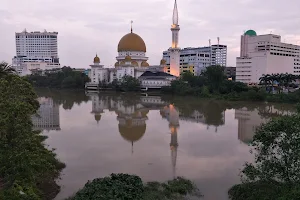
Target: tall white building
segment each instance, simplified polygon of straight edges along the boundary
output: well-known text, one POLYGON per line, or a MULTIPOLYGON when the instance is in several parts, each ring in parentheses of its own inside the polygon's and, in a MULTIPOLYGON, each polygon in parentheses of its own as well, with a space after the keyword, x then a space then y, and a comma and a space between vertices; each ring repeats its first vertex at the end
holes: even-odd
POLYGON ((240 57, 237 57, 236 62, 236 81, 243 82, 249 84, 255 84, 259 83, 259 78, 266 74, 279 73, 288 73, 298 75, 300 75, 300 46, 281 42, 281 36, 272 34, 261 35, 257 35, 255 31, 249 29, 245 34, 241 36, 241 42, 240 57))
MULTIPOLYGON (((214 65, 219 65, 225 67, 226 67, 227 63, 227 47, 226 45, 216 44, 217 45, 213 45, 205 47, 201 47, 191 48, 192 47, 185 48, 180 50, 180 71, 182 72, 188 70, 196 75, 200 74, 202 70, 209 66, 214 65)), ((166 66, 170 66, 170 50, 168 50, 163 52, 163 58, 166 62, 166 66)), ((170 72, 170 70, 167 71, 170 72)))
POLYGON ((171 27, 172 35, 172 45, 170 49, 169 47, 169 52, 170 60, 169 58, 170 65, 170 69, 169 73, 174 76, 180 76, 180 48, 178 47, 179 41, 179 34, 180 28, 178 24, 178 16, 177 1, 175 0, 174 8, 173 13, 173 23, 171 27))
POLYGON ((43 32, 36 31, 34 32, 28 32, 25 30, 22 32, 15 34, 16 46, 16 56, 12 60, 13 67, 17 70, 20 75, 26 75, 31 74, 31 70, 37 70, 35 69, 46 70, 50 70, 60 68, 58 53, 58 49, 57 40, 58 32, 47 32, 46 30, 43 32))

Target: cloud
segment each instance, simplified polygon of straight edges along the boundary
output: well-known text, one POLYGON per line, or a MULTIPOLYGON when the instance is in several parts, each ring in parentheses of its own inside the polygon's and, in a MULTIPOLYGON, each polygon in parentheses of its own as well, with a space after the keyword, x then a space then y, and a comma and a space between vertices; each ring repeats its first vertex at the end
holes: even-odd
MULTIPOLYGON (((100 56, 102 63, 109 66, 114 64, 118 42, 122 36, 130 31, 130 20, 134 21, 134 31, 145 40, 150 64, 158 64, 162 56, 162 51, 169 48, 171 41, 171 34, 170 29, 173 5, 173 0, 150 0, 141 2, 140 0, 66 0, 62 1, 54 0, 31 0, 24 1, 14 0, 1 0, 0 19, 1 33, 0 44, 6 48, 0 50, 0 59, 10 62, 15 53, 14 33, 22 31, 26 27, 28 31, 45 30, 59 32, 59 54, 62 65, 69 65, 73 67, 88 67, 97 51, 100 56)), ((213 1, 195 0, 178 0, 180 30, 180 47, 194 47, 207 45, 210 38, 214 44, 219 36, 221 43, 228 45, 228 65, 235 66, 235 59, 239 54, 240 36, 246 29, 255 29, 259 35, 271 32, 281 35, 287 43, 299 43, 300 29, 298 25, 300 21, 298 10, 300 4, 298 0, 290 0, 288 4, 279 0, 217 0, 213 1)))

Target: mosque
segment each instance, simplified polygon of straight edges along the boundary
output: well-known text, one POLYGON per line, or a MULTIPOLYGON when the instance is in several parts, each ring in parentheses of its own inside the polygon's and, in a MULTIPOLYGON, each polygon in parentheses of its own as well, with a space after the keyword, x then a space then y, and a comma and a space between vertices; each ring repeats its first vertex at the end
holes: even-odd
POLYGON ((138 79, 146 72, 150 71, 152 73, 148 73, 143 76, 143 80, 146 79, 150 81, 144 82, 148 84, 151 83, 151 84, 155 83, 157 86, 161 85, 165 86, 170 84, 170 82, 178 77, 180 73, 180 52, 179 54, 180 49, 178 46, 178 34, 180 29, 178 23, 178 17, 177 4, 176 0, 175 1, 173 13, 173 23, 171 27, 172 35, 172 44, 170 48, 170 59, 171 61, 170 66, 166 66, 166 61, 162 59, 159 65, 150 66, 148 62, 148 58, 146 54, 146 45, 143 39, 137 34, 133 32, 132 21, 131 22, 131 32, 123 36, 119 42, 117 49, 118 53, 116 58, 116 62, 113 68, 108 68, 101 64, 100 58, 97 54, 95 58, 92 65, 90 65, 91 69, 89 75, 91 82, 86 84, 86 88, 91 89, 98 86, 100 82, 101 83, 110 83, 116 80, 121 80, 125 76, 129 76, 134 77, 138 79), (156 73, 155 77, 153 77, 153 73, 156 73), (155 81, 151 81, 151 78, 155 79, 155 81))

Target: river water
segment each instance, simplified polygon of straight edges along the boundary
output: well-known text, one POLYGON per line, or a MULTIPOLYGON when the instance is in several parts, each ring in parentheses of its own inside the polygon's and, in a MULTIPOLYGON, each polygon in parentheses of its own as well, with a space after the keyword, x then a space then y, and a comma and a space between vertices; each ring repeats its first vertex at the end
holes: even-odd
POLYGON ((240 182, 239 172, 245 162, 251 162, 254 156, 249 153, 250 148, 248 145, 252 140, 256 128, 270 119, 294 111, 294 107, 290 105, 243 102, 230 102, 210 100, 204 100, 188 97, 176 97, 152 95, 109 93, 88 93, 77 91, 63 91, 37 90, 41 106, 38 112, 38 116, 33 116, 34 129, 40 130, 49 137, 46 141, 47 148, 54 148, 58 158, 67 165, 58 183, 61 187, 61 192, 57 195, 56 200, 62 200, 74 194, 89 180, 106 176, 112 173, 126 173, 139 175, 145 181, 164 181, 172 179, 177 176, 182 176, 195 182, 206 200, 224 200, 228 199, 227 193, 229 188, 240 182))

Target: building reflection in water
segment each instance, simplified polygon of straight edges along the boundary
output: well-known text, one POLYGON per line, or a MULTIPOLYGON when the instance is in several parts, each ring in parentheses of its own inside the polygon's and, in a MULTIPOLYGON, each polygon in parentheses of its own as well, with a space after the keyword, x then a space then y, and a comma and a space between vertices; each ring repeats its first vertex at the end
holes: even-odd
POLYGON ((101 114, 105 112, 105 110, 113 111, 117 114, 118 126, 119 132, 123 139, 131 143, 132 149, 131 153, 134 154, 134 148, 133 150, 134 143, 139 141, 144 135, 146 131, 146 122, 149 118, 147 116, 150 110, 160 110, 161 115, 168 120, 171 137, 170 147, 171 151, 171 159, 173 174, 173 178, 177 177, 176 176, 176 165, 177 157, 178 139, 177 132, 179 128, 179 113, 173 105, 169 105, 158 96, 144 96, 138 97, 137 101, 132 101, 131 103, 124 98, 117 98, 113 96, 107 96, 103 97, 93 93, 89 95, 92 101, 92 115, 93 113, 98 124, 101 119, 101 114))
POLYGON ((175 180, 176 176, 176 170, 177 154, 177 150, 179 145, 178 142, 178 138, 179 120, 179 113, 174 106, 175 105, 170 104, 170 105, 164 107, 160 112, 161 116, 169 121, 169 125, 171 137, 170 147, 171 153, 171 158, 173 174, 173 177, 175 180))
POLYGON ((35 115, 31 116, 34 130, 41 130, 39 131, 48 130, 46 131, 55 130, 61 130, 60 127, 59 105, 55 103, 54 102, 52 98, 40 97, 38 100, 40 104, 40 107, 35 115))
POLYGON ((284 115, 288 115, 293 113, 293 111, 291 111, 286 108, 277 108, 273 105, 262 105, 254 108, 249 107, 245 107, 241 108, 235 110, 235 117, 238 121, 238 139, 243 142, 247 144, 248 144, 252 141, 255 134, 256 129, 262 125, 263 124, 268 122, 271 118, 278 117, 284 115))

